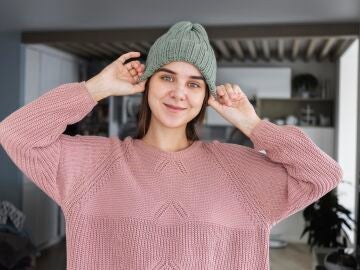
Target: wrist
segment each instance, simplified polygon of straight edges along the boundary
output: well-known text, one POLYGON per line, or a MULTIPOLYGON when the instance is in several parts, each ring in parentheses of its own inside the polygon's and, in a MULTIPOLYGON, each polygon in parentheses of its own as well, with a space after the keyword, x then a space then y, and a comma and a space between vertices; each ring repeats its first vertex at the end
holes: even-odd
POLYGON ((104 90, 100 80, 95 76, 90 79, 86 81, 85 80, 85 85, 90 94, 94 100, 99 101, 109 96, 109 94, 104 90))
POLYGON ((251 135, 251 134, 257 125, 261 122, 261 118, 258 117, 258 116, 253 119, 250 120, 246 123, 242 124, 242 126, 238 128, 248 137, 252 136, 251 135))

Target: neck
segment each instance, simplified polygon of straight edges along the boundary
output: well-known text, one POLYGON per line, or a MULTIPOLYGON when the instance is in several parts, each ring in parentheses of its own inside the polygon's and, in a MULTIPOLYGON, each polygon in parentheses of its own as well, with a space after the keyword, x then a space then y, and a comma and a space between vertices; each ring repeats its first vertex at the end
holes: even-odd
POLYGON ((187 139, 185 131, 186 127, 178 128, 171 128, 155 127, 150 125, 149 129, 146 134, 142 139, 144 143, 151 145, 160 149, 164 151, 168 151, 173 152, 182 150, 188 147, 192 142, 187 139))

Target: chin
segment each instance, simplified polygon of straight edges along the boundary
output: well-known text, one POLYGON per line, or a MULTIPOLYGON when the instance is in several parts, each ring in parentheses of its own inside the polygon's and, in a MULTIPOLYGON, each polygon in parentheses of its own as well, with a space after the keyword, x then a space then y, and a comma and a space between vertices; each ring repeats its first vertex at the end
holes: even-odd
POLYGON ((183 126, 186 126, 187 124, 187 122, 179 119, 179 121, 177 121, 174 119, 162 119, 158 121, 162 123, 161 124, 169 128, 179 128, 183 126))

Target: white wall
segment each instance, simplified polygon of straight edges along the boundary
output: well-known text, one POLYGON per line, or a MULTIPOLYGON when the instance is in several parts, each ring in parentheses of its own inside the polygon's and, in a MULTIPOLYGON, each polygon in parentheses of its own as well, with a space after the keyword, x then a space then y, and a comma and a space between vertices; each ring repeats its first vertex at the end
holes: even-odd
MULTIPOLYGON (((359 40, 357 39, 342 56, 339 62, 339 97, 338 104, 339 108, 338 121, 339 125, 337 142, 338 146, 337 160, 344 170, 344 183, 341 183, 338 187, 339 203, 348 209, 352 211, 352 217, 355 218, 356 178, 356 151, 357 147, 356 143, 357 129, 357 113, 358 109, 357 105, 358 95, 358 66, 359 40)), ((353 244, 354 242, 354 232, 347 231, 353 244)))

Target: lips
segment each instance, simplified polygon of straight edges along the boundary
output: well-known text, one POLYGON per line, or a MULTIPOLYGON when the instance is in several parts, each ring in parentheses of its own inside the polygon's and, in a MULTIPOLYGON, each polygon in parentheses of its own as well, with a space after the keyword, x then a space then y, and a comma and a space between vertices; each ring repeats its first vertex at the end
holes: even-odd
POLYGON ((183 108, 169 104, 164 103, 164 105, 171 109, 180 111, 186 109, 184 108, 183 108))

